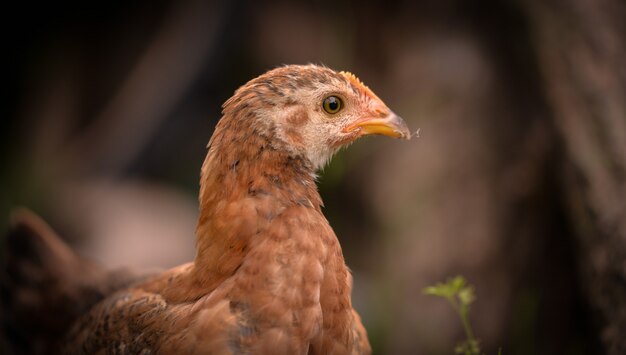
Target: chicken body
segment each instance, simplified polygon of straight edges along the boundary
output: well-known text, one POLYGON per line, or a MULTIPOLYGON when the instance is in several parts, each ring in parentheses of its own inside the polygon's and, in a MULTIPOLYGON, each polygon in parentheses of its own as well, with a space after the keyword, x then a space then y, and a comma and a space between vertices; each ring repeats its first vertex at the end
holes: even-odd
POLYGON ((382 134, 394 137, 410 138, 410 134, 403 121, 396 116, 372 92, 349 73, 337 73, 323 66, 284 66, 269 72, 243 86, 225 103, 222 117, 209 144, 209 151, 202 168, 200 196, 200 216, 197 229, 197 254, 194 261, 110 294, 75 321, 60 344, 61 351, 68 354, 118 353, 135 354, 367 354, 371 352, 365 329, 351 303, 352 281, 337 238, 321 210, 322 202, 315 183, 316 171, 326 163, 337 149, 366 134, 382 134))

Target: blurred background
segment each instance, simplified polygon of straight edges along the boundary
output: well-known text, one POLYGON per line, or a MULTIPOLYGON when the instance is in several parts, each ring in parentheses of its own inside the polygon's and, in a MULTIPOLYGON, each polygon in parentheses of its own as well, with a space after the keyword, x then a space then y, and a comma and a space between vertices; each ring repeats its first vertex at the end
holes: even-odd
POLYGON ((487 354, 549 354, 626 354, 626 20, 626 3, 619 0, 515 0, 335 1, 331 2, 112 0, 91 2, 22 2, 5 8, 4 88, 0 140, 0 227, 5 230, 11 208, 24 205, 38 212, 82 254, 107 266, 168 267, 193 259, 199 170, 222 103, 247 80, 279 65, 315 63, 354 72, 420 135, 408 143, 377 137, 364 139, 339 154, 321 175, 320 186, 327 216, 338 235, 355 278, 354 303, 363 318, 376 354, 449 354, 463 335, 462 325, 445 301, 422 295, 423 287, 461 273, 476 286, 477 297, 470 318, 487 354))

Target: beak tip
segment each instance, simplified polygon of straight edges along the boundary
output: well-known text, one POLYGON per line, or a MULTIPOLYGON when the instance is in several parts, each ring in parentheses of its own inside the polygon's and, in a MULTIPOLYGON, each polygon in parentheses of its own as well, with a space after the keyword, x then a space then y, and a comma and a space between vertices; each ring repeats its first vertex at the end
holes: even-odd
POLYGON ((405 121, 399 116, 392 112, 391 116, 391 120, 396 128, 396 131, 398 134, 397 138, 402 139, 409 140, 412 138, 412 134, 405 121))

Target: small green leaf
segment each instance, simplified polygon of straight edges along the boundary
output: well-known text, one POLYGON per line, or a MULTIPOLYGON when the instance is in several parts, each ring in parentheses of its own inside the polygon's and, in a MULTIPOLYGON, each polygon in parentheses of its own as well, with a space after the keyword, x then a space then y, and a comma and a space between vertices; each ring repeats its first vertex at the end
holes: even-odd
POLYGON ((423 292, 428 295, 438 296, 441 297, 448 298, 453 296, 453 292, 448 285, 439 283, 433 286, 426 287, 423 292))
POLYGON ((459 292, 463 290, 466 284, 465 279, 461 276, 456 276, 456 277, 449 279, 444 283, 438 283, 432 286, 427 287, 422 291, 428 295, 432 295, 446 298, 450 299, 456 296, 459 292))
POLYGON ((466 283, 465 279, 461 276, 457 276, 452 279, 448 280, 447 284, 454 290, 454 293, 458 293, 459 291, 465 287, 466 283))
POLYGON ((462 289, 458 292, 458 296, 461 303, 468 306, 476 299, 474 289, 472 286, 467 286, 462 289))

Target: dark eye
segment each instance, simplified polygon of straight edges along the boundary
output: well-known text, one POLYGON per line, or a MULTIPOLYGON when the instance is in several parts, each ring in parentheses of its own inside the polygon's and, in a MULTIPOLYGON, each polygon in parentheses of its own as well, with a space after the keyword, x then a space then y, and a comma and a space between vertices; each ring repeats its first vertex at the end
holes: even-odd
POLYGON ((342 109, 343 103, 341 99, 339 97, 335 96, 329 96, 324 99, 323 103, 323 107, 326 112, 330 114, 334 114, 338 112, 342 109))

